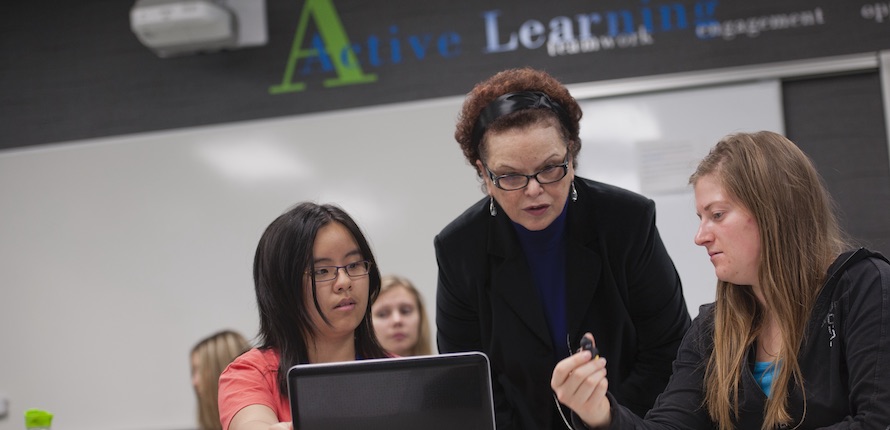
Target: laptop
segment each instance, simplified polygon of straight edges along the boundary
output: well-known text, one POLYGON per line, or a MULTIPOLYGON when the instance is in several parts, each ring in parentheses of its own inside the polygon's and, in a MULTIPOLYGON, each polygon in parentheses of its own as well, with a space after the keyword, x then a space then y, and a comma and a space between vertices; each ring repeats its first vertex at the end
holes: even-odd
POLYGON ((480 352, 467 352, 424 356, 361 360, 348 362, 297 365, 290 368, 287 375, 289 397, 295 430, 338 430, 342 429, 389 430, 495 430, 495 425, 489 362, 487 356, 480 352))

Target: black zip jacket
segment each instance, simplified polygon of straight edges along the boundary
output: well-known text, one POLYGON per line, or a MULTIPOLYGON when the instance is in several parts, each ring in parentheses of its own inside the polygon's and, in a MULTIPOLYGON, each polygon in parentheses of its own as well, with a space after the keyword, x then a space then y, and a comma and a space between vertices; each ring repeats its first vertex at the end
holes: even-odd
MULTIPOLYGON (((890 424, 890 265, 882 255, 861 249, 852 260, 859 260, 838 273, 838 269, 853 252, 842 254, 829 269, 830 276, 817 300, 798 359, 802 370, 806 400, 805 414, 802 393, 792 380, 790 407, 792 422, 788 429, 801 422, 799 429, 887 429, 890 424)), ((704 408, 702 392, 704 371, 709 353, 713 349, 714 304, 703 305, 681 345, 670 382, 644 421, 617 404, 612 396, 612 428, 657 429, 714 429, 715 425, 704 408)), ((739 402, 740 412, 735 429, 761 430, 766 396, 754 378, 749 367, 744 372, 739 402)), ((748 353, 750 363, 753 359, 753 350, 748 353)))

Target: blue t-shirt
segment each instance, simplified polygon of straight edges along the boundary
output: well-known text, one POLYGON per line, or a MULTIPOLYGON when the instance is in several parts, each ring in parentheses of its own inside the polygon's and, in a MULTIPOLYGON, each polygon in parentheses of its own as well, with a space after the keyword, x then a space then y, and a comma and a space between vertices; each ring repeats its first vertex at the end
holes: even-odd
POLYGON ((754 377, 767 397, 770 397, 772 384, 775 373, 778 371, 780 365, 779 362, 774 362, 771 361, 767 362, 755 362, 752 371, 754 377))

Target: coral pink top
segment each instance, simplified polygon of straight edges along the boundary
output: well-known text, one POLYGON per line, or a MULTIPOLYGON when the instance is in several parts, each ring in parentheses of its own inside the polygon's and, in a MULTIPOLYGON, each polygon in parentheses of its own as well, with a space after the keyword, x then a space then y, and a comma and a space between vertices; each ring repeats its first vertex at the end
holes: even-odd
POLYGON ((279 370, 280 356, 278 352, 270 349, 261 350, 254 348, 234 360, 222 373, 219 380, 219 393, 218 400, 222 429, 227 430, 234 416, 244 407, 257 404, 266 406, 273 410, 280 422, 291 422, 292 418, 288 397, 280 392, 277 381, 279 370))

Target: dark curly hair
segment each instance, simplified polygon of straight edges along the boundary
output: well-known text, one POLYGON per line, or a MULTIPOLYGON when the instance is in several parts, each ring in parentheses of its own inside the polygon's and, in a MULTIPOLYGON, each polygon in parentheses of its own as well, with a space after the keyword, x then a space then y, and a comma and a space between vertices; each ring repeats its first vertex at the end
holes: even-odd
POLYGON ((530 68, 519 68, 504 70, 477 84, 467 95, 457 121, 455 136, 468 163, 475 168, 476 161, 480 160, 485 150, 484 145, 488 131, 497 132, 515 128, 522 128, 544 122, 557 126, 572 156, 573 166, 577 166, 577 155, 580 150, 579 123, 582 113, 579 105, 566 88, 557 80, 546 72, 530 68), (567 120, 560 120, 559 115, 551 109, 525 109, 508 114, 498 118, 488 125, 480 140, 476 135, 477 121, 482 111, 491 103, 502 95, 520 91, 536 91, 545 93, 549 98, 559 104, 566 112, 567 120))

